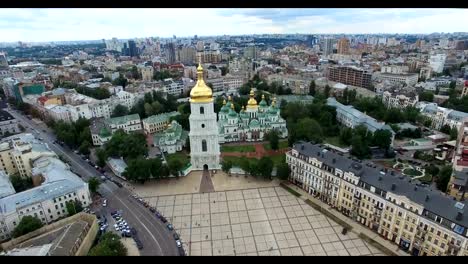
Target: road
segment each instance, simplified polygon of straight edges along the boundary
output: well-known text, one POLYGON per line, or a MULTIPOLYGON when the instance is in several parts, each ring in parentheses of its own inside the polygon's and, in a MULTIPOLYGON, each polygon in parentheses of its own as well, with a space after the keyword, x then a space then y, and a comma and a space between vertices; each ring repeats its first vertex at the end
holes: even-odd
MULTIPOLYGON (((100 211, 106 214, 107 219, 110 219, 110 212, 117 210, 123 210, 122 216, 130 226, 136 229, 144 247, 140 252, 141 255, 158 256, 179 256, 180 254, 172 234, 161 221, 157 218, 146 208, 131 197, 132 193, 125 188, 120 188, 111 181, 105 181, 100 184, 99 191, 108 201, 108 206, 100 211)), ((26 132, 34 134, 36 138, 42 138, 43 142, 47 143, 51 150, 66 159, 72 170, 86 181, 91 177, 99 175, 98 171, 70 149, 53 143, 57 139, 52 131, 42 123, 39 125, 16 111, 8 109, 7 111, 18 120, 21 125, 26 128, 26 132)), ((109 226, 110 229, 114 227, 109 226)))

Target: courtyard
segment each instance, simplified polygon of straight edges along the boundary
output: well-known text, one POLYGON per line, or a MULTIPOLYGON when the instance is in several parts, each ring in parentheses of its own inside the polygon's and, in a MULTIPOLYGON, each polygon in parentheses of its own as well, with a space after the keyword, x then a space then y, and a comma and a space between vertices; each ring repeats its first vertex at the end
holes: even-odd
POLYGON ((214 184, 216 192, 206 193, 192 193, 144 197, 148 202, 168 218, 179 234, 188 255, 320 255, 350 256, 365 255, 384 255, 379 250, 365 242, 352 232, 343 235, 341 226, 308 205, 302 200, 292 195, 281 187, 260 187, 248 189, 236 190, 221 190, 224 185, 214 184))

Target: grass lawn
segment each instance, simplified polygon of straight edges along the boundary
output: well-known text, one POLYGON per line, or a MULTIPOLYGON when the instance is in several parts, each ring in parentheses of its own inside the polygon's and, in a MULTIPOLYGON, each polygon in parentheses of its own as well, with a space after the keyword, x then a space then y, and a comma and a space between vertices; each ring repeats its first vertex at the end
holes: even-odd
POLYGON ((338 136, 333 136, 335 137, 328 137, 324 139, 324 143, 325 142, 332 145, 343 148, 348 147, 350 147, 341 143, 338 136))
MULTIPOLYGON (((288 141, 286 140, 282 140, 284 141, 279 141, 278 148, 279 146, 279 149, 287 148, 288 146, 288 141)), ((263 144, 264 149, 268 151, 268 150, 272 150, 271 149, 270 143, 265 143, 267 144, 263 144)))
POLYGON ((167 162, 171 161, 169 160, 173 160, 177 159, 181 161, 181 162, 184 166, 189 163, 190 163, 190 156, 183 152, 177 152, 173 154, 167 154, 166 157, 167 162))
POLYGON ((424 183, 431 183, 432 181, 432 176, 428 174, 427 173, 424 177, 416 179, 424 183))
MULTIPOLYGON (((276 166, 285 160, 285 155, 283 154, 278 154, 280 155, 269 156, 272 160, 275 166, 276 166)), ((223 157, 222 159, 226 161, 228 161, 228 160, 232 162, 233 166, 238 166, 239 168, 240 160, 243 158, 239 157, 223 157)), ((249 161, 256 158, 248 158, 249 161)))
POLYGON ((405 175, 412 176, 421 176, 422 174, 422 173, 414 169, 408 168, 407 168, 403 170, 403 172, 405 175))
POLYGON ((255 152, 255 147, 251 145, 234 146, 222 145, 221 148, 221 152, 255 152))

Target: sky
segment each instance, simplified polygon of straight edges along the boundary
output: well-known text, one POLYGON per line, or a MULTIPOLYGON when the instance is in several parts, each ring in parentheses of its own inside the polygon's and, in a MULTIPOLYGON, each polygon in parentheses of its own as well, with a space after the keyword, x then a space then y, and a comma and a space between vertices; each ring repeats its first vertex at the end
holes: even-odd
POLYGON ((296 33, 305 34, 344 34, 401 33, 429 34, 435 32, 468 32, 468 9, 361 9, 304 9, 281 8, 273 9, 249 9, 243 8, 219 9, 187 8, 183 9, 155 8, 138 9, 134 8, 126 9, 97 8, 75 9, 9 9, 0 9, 0 42, 14 42, 18 41, 35 42, 109 39, 113 37, 122 38, 159 37, 171 37, 175 35, 179 37, 226 35, 261 34, 292 34, 296 33))

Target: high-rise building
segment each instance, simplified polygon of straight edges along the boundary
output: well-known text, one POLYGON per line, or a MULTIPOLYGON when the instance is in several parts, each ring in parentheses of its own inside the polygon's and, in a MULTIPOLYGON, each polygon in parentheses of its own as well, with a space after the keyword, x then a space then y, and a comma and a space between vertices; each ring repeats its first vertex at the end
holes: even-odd
POLYGON ((247 58, 253 59, 257 59, 258 55, 258 51, 256 47, 257 46, 249 46, 244 49, 244 57, 247 58))
POLYGON ((349 40, 346 38, 342 38, 338 41, 337 46, 337 53, 340 54, 349 54, 349 50, 350 44, 349 40))
POLYGON ((9 65, 8 64, 7 58, 5 53, 0 53, 0 69, 8 69, 9 65))
POLYGON ((356 67, 340 66, 330 67, 328 74, 328 79, 335 82, 339 82, 344 84, 349 85, 366 88, 367 89, 371 89, 371 80, 372 74, 364 70, 360 69, 356 67))
POLYGON ((325 56, 329 55, 333 53, 333 39, 329 38, 326 38, 324 41, 323 49, 323 53, 325 56))
POLYGON ((442 73, 444 68, 445 63, 447 56, 444 54, 438 54, 430 56, 429 62, 430 66, 433 70, 433 72, 438 73, 442 73))
POLYGON ((138 49, 137 49, 135 41, 131 40, 129 40, 128 43, 128 56, 132 57, 136 57, 140 54, 138 54, 138 49))
POLYGON ((220 169, 220 156, 219 135, 217 121, 217 116, 214 110, 213 95, 211 88, 207 86, 203 78, 203 69, 200 63, 197 69, 197 82, 190 92, 190 97, 191 113, 189 118, 190 126, 190 131, 189 135, 190 139, 191 159, 191 165, 193 170, 197 170, 220 169))
POLYGON ((203 51, 204 49, 204 42, 202 41, 197 41, 196 47, 197 51, 203 51))
POLYGON ((191 64, 195 63, 196 59, 196 50, 194 47, 190 46, 186 47, 182 47, 178 49, 178 53, 179 61, 184 64, 191 64))
POLYGON ((174 64, 176 60, 176 48, 175 43, 171 43, 173 42, 165 44, 165 50, 166 60, 168 64, 174 64))

